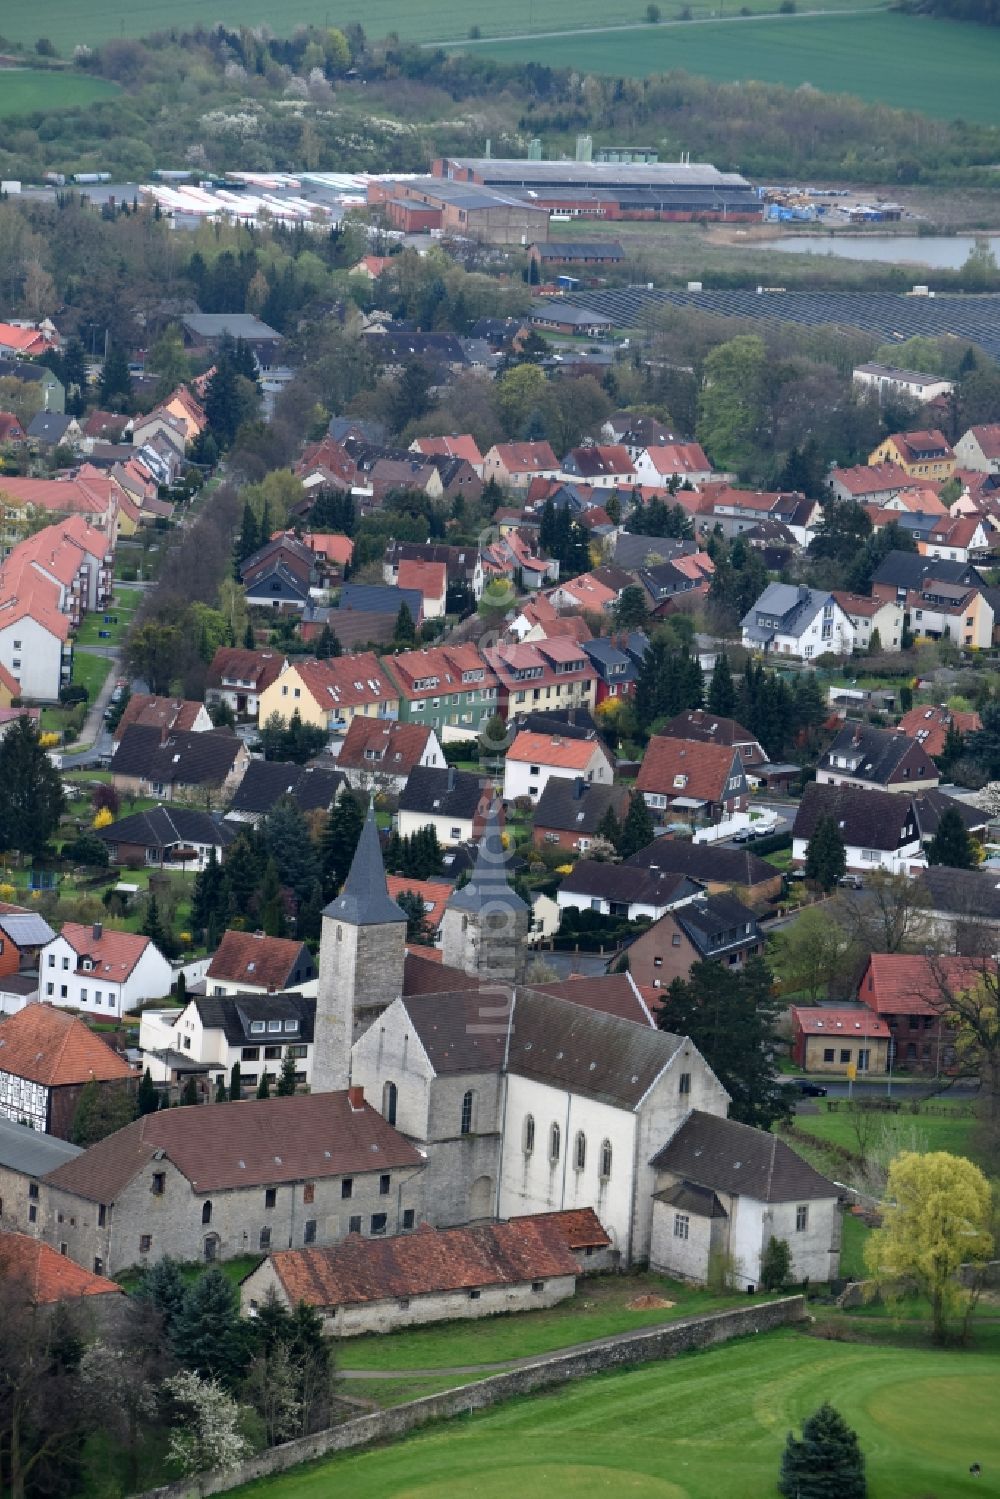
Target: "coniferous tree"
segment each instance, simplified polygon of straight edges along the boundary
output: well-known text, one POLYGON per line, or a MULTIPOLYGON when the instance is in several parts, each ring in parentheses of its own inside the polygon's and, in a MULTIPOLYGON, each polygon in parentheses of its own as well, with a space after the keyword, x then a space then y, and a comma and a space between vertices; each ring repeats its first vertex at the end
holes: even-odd
POLYGON ((190 1285, 172 1322, 170 1340, 173 1353, 182 1365, 206 1378, 216 1379, 229 1389, 234 1388, 246 1368, 250 1349, 246 1331, 240 1319, 236 1292, 221 1269, 212 1265, 190 1285))
POLYGON ((131 380, 127 355, 124 349, 117 345, 111 345, 103 366, 100 382, 100 398, 102 407, 106 409, 120 409, 129 404, 131 397, 131 380))
POLYGON ((416 629, 412 614, 405 599, 400 605, 395 624, 393 638, 393 643, 397 645, 410 646, 416 644, 416 629))
POLYGON ((845 846, 836 822, 832 816, 823 816, 818 820, 806 849, 805 874, 808 879, 818 884, 826 891, 832 890, 846 871, 846 853, 845 846))
POLYGON ((941 865, 969 871, 977 866, 973 843, 957 808, 951 806, 941 815, 937 830, 927 847, 927 860, 929 865, 941 865))
POLYGON ((274 863, 280 885, 292 890, 298 902, 308 896, 319 873, 319 856, 302 811, 291 796, 282 796, 264 817, 260 828, 266 853, 274 863))
POLYGON ((801 1440, 789 1433, 782 1459, 778 1487, 783 1499, 866 1499, 867 1489, 864 1458, 856 1434, 832 1405, 825 1403, 803 1423, 801 1440))
POLYGON ((645 848, 652 842, 655 836, 655 828, 650 811, 641 792, 633 791, 627 812, 616 847, 619 854, 625 859, 645 848))
POLYGON ((224 1075, 220 1074, 217 1082, 214 1103, 226 1103, 229 1099, 229 1094, 224 1075))
POLYGON ((617 852, 621 853, 620 842, 622 835, 623 827, 616 816, 613 805, 610 803, 596 830, 596 836, 605 839, 613 845, 617 852))
POLYGON ((162 1318, 163 1330, 168 1337, 186 1295, 186 1283, 177 1261, 167 1255, 147 1269, 136 1292, 138 1298, 151 1304, 162 1318))
POLYGON ((256 650, 256 636, 252 622, 248 618, 244 633, 243 645, 245 649, 252 650, 256 650))
POLYGON ((365 811, 362 801, 353 791, 345 788, 338 797, 328 817, 322 840, 321 855, 324 893, 331 899, 346 878, 357 847, 365 819, 365 811))
POLYGON ((0 849, 33 856, 40 854, 56 829, 66 807, 62 778, 43 747, 33 723, 27 716, 21 716, 0 741, 0 849))
POLYGON ((287 1052, 278 1076, 275 1091, 275 1097, 293 1096, 296 1091, 296 1068, 295 1059, 287 1052))
POLYGON ((159 1093, 152 1081, 149 1068, 145 1067, 136 1095, 136 1112, 138 1118, 155 1112, 159 1109, 159 1093))
POLYGON ((188 1077, 182 1090, 180 1098, 180 1104, 185 1107, 190 1106, 195 1106, 199 1104, 199 1098, 196 1080, 193 1075, 188 1077))
POLYGON ((242 1096, 242 1084, 240 1063, 238 1061, 233 1064, 230 1077, 229 1094, 229 1101, 240 1101, 242 1096))
POLYGON ((711 712, 722 717, 733 718, 736 705, 736 695, 727 655, 723 651, 716 659, 708 691, 707 706, 711 712))
POLYGON ((141 931, 166 957, 172 957, 174 949, 174 942, 171 934, 160 916, 159 905, 155 894, 150 892, 141 931))

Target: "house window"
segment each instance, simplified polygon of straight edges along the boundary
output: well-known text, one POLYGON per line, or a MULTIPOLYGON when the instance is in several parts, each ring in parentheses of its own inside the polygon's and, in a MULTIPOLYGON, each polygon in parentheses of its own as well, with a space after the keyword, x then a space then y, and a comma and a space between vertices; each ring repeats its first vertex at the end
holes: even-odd
POLYGON ((152 1242, 152 1236, 148 1234, 142 1234, 139 1240, 139 1252, 144 1254, 151 1252, 152 1242))
POLYGON ((681 938, 679 934, 675 933, 672 935, 671 942, 673 947, 681 947, 681 938))
POLYGON ((385 1236, 387 1228, 387 1216, 384 1212, 377 1214, 373 1214, 370 1221, 370 1232, 372 1236, 385 1236))
POLYGON ((673 1232, 673 1236, 682 1240, 687 1240, 689 1237, 689 1215, 676 1212, 674 1216, 673 1232))
POLYGON ((558 1163, 560 1157, 561 1145, 561 1132, 558 1123, 553 1123, 550 1132, 550 1147, 549 1151, 550 1161, 554 1164, 558 1163))
POLYGON ((270 1226, 265 1226, 260 1229, 259 1238, 259 1248, 262 1250, 269 1249, 271 1241, 271 1231, 270 1226))
POLYGON ((29 1206, 29 1211, 28 1215, 30 1223, 35 1223, 37 1220, 37 1207, 34 1203, 29 1206))
POLYGON ((530 1156, 533 1152, 535 1140, 535 1123, 533 1115, 529 1114, 525 1116, 523 1128, 523 1151, 526 1156, 530 1156))
POLYGON ((381 1174, 379 1180, 379 1195, 388 1195, 391 1187, 391 1176, 388 1174, 381 1174))
POLYGON ((106 1224, 106 1220, 107 1212, 106 1205, 100 1203, 98 1210, 98 1226, 103 1228, 106 1224))
POLYGON ((394 1082, 389 1081, 384 1084, 383 1093, 383 1115, 388 1123, 392 1126, 396 1125, 398 1090, 394 1082))
POLYGON ((834 1048, 825 1048, 823 1054, 823 1059, 825 1063, 833 1063, 835 1059, 835 1052, 834 1048))
POLYGON ((840 1057, 839 1059, 841 1064, 849 1064, 851 1060, 851 1050, 848 1048, 842 1048, 840 1051, 840 1057))
POLYGON ((207 1225, 211 1223, 212 1215, 212 1203, 209 1199, 203 1203, 201 1220, 203 1225, 207 1225))
POLYGON ((241 1061, 258 1061, 260 1057, 260 1047, 245 1047, 241 1049, 241 1061))
POLYGON ((315 1242, 317 1229, 317 1220, 306 1220, 304 1225, 303 1240, 304 1244, 310 1244, 315 1242))
POLYGON ((582 1171, 585 1169, 587 1148, 585 1134, 581 1131, 577 1133, 575 1140, 574 1162, 576 1171, 582 1171))
POLYGON ((411 1208, 404 1210, 403 1216, 402 1225, 404 1231, 409 1231, 413 1229, 415 1224, 415 1210, 411 1208))
POLYGON ((271 1209, 275 1207, 276 1203, 276 1188, 269 1188, 265 1190, 265 1209, 271 1209))
POLYGON ((103 1276, 103 1260, 99 1257, 95 1257, 94 1262, 94 1272, 96 1275, 103 1276))
POLYGON ((361 1216, 351 1216, 349 1219, 349 1233, 355 1233, 360 1234, 362 1230, 362 1220, 361 1216))
POLYGON ((165 1188, 165 1172, 157 1172, 152 1175, 151 1189, 152 1195, 163 1195, 165 1188))
POLYGON ((808 1226, 808 1205, 798 1205, 796 1208, 796 1232, 804 1232, 808 1226))
POLYGON ((313 1204, 315 1196, 315 1187, 314 1183, 305 1183, 303 1186, 303 1204, 313 1204))
POLYGON ((472 1130, 473 1110, 474 1092, 470 1090, 464 1094, 462 1102, 460 1131, 462 1135, 470 1134, 472 1130))
POLYGON ((612 1146, 610 1140, 604 1140, 601 1147, 600 1166, 600 1176, 602 1180, 607 1180, 610 1178, 612 1165, 612 1146))
POLYGON ((39 1199, 39 1186, 36 1182, 29 1184, 29 1199, 37 1202, 39 1199))
POLYGON ((351 1198, 353 1193, 353 1178, 343 1178, 341 1185, 341 1192, 342 1200, 347 1200, 351 1198))
POLYGON ((469 1290, 469 1300, 475 1300, 480 1299, 481 1295, 481 1290, 477 1289, 469 1290))
POLYGON ((689 1095, 691 1090, 691 1075, 688 1071, 680 1074, 679 1079, 679 1094, 683 1096, 689 1095))

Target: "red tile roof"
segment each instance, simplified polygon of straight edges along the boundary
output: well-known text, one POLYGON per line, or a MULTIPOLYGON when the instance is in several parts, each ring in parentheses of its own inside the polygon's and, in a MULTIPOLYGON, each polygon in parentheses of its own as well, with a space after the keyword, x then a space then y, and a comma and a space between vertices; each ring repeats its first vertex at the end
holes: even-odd
POLYGON ((893 490, 898 491, 910 487, 914 482, 900 465, 890 463, 872 465, 859 465, 847 468, 834 468, 830 477, 853 496, 876 494, 893 490))
POLYGON ((869 1009, 834 1009, 827 1007, 791 1006, 791 1013, 794 1027, 806 1035, 839 1036, 850 1034, 860 1035, 866 1038, 888 1038, 890 1031, 887 1023, 869 1009))
POLYGON ((536 763, 561 769, 583 771, 590 763, 596 751, 604 753, 601 744, 595 739, 565 739, 557 734, 549 735, 522 729, 516 736, 506 753, 505 759, 521 763, 536 763))
POLYGON ((133 725, 159 728, 164 738, 169 731, 192 731, 198 715, 204 711, 204 704, 195 700, 174 699, 148 694, 133 694, 129 699, 114 732, 114 739, 119 742, 127 729, 133 725))
POLYGON ((337 759, 338 769, 353 769, 407 776, 412 768, 418 764, 427 747, 432 731, 428 726, 394 721, 387 722, 358 714, 353 718, 337 759))
POLYGON ((1000 459, 1000 423, 975 426, 968 430, 977 442, 984 457, 992 460, 1000 459))
POLYGON ((669 799, 680 797, 696 800, 717 802, 724 800, 728 780, 731 776, 735 752, 731 747, 654 735, 649 742, 636 782, 636 789, 664 795, 669 799), (674 784, 683 777, 684 784, 674 784))
POLYGON ((445 597, 447 586, 447 569, 445 563, 411 559, 401 559, 398 566, 397 586, 401 589, 417 589, 425 599, 439 599, 445 597))
POLYGON ((948 729, 950 725, 960 734, 964 735, 983 728, 980 716, 976 711, 952 711, 944 705, 928 707, 914 707, 901 717, 898 726, 899 731, 910 737, 918 740, 927 753, 933 757, 941 754, 944 749, 948 729))
MULTIPOLYGON (((588 1207, 530 1215, 530 1221, 538 1225, 549 1224, 556 1228, 571 1250, 610 1247, 611 1240, 593 1209, 588 1207)), ((524 1223, 525 1217, 518 1216, 511 1221, 524 1223)))
POLYGON ((274 937, 258 932, 227 930, 213 956, 206 973, 206 978, 278 991, 295 982, 293 975, 297 969, 305 970, 308 953, 303 956, 303 943, 299 940, 274 937))
POLYGON ((277 1251, 270 1261, 290 1301, 315 1306, 361 1305, 390 1299, 499 1285, 513 1285, 556 1276, 576 1276, 579 1268, 567 1244, 565 1235, 549 1221, 538 1225, 531 1217, 512 1221, 438 1230, 422 1223, 414 1233, 376 1240, 352 1234, 343 1242, 321 1248, 277 1251))
POLYGON ((281 673, 286 659, 280 652, 272 651, 222 647, 217 650, 208 669, 207 682, 210 686, 220 687, 224 683, 249 682, 258 693, 264 691, 281 673))
POLYGON ((981 979, 981 965, 969 959, 946 955, 935 957, 894 953, 871 955, 859 986, 858 998, 879 1014, 903 1014, 932 1015, 940 1013, 946 992, 956 994, 976 984, 981 979))
POLYGON ((152 944, 147 936, 102 927, 99 936, 94 936, 94 925, 66 922, 60 933, 81 959, 88 956, 94 964, 92 972, 95 979, 104 978, 119 983, 126 981, 144 953, 152 944))
POLYGON ((311 551, 321 554, 331 564, 343 567, 352 562, 354 542, 348 537, 337 533, 323 533, 309 532, 302 537, 303 542, 311 551))
POLYGON ((507 473, 539 473, 549 470, 558 471, 559 465, 554 451, 547 442, 521 442, 495 445, 494 450, 497 460, 507 473))
POLYGON ((50 1087, 64 1086, 94 1080, 103 1081, 134 1077, 134 1070, 80 1019, 48 1004, 38 1003, 27 1006, 17 1013, 0 1020, 0 1071, 50 1087))
POLYGON ((475 467, 480 467, 483 462, 483 456, 473 436, 468 433, 456 436, 418 437, 411 445, 411 449, 425 456, 439 456, 460 458, 465 460, 475 467))
MULTIPOLYGON (((454 892, 454 886, 446 881, 420 880, 403 875, 387 875, 386 882, 390 898, 398 903, 398 897, 405 892, 411 892, 419 897, 425 906, 425 918, 431 930, 436 930, 442 918, 447 901, 454 892)), ((428 949, 411 947, 407 950, 427 955, 428 949)))
MULTIPOLYGON (((637 986, 628 973, 595 975, 574 975, 565 980, 528 986, 534 991, 573 1002, 589 1009, 628 1020, 645 1027, 655 1026, 650 1007, 642 996, 637 993, 637 986)), ((657 995, 652 1009, 658 1008, 663 998, 662 992, 653 991, 657 995)))
POLYGON ((701 446, 696 443, 673 443, 661 445, 653 445, 646 449, 646 457, 659 474, 667 478, 677 475, 682 476, 694 472, 712 473, 712 466, 701 446))
POLYGON ((373 652, 356 652, 348 656, 320 661, 310 658, 292 660, 289 669, 297 671, 300 679, 323 712, 330 713, 340 708, 354 708, 366 704, 393 701, 398 697, 398 690, 373 652))
POLYGON ((110 1280, 86 1270, 44 1243, 17 1232, 0 1233, 0 1279, 18 1280, 24 1288, 31 1303, 37 1306, 47 1305, 84 1296, 109 1295, 125 1295, 121 1287, 110 1280))

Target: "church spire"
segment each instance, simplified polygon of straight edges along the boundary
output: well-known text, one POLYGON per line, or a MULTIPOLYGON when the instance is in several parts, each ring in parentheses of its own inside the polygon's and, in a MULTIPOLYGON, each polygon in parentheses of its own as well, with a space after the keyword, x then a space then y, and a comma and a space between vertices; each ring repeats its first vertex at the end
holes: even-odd
POLYGON ((406 922, 407 916, 388 894, 384 865, 373 805, 370 805, 344 887, 340 893, 324 910, 323 915, 357 927, 406 922))

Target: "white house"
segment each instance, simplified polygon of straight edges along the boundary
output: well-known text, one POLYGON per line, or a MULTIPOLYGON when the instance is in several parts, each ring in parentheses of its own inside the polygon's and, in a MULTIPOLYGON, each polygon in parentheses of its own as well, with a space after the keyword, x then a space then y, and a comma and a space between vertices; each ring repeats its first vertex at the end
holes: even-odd
POLYGON ((0 663, 17 682, 24 698, 40 701, 58 701, 60 687, 69 683, 71 673, 73 648, 70 636, 70 619, 55 608, 30 597, 0 599, 0 663))
POLYGON ((516 736, 506 753, 504 768, 504 799, 509 802, 520 796, 529 796, 536 802, 553 775, 571 779, 578 777, 589 783, 611 785, 614 779, 614 768, 608 753, 596 736, 584 739, 565 738, 558 734, 544 734, 522 729, 516 736))
POLYGON ((972 470, 983 473, 1000 473, 1000 423, 970 427, 957 442, 954 449, 959 468, 972 470))
POLYGON ((396 827, 401 837, 407 837, 427 827, 434 827, 439 844, 446 847, 471 841, 481 824, 484 808, 483 783, 479 775, 450 767, 444 768, 417 766, 411 772, 399 798, 396 827))
POLYGON ((854 368, 851 378, 855 384, 878 395, 880 402, 886 398, 895 400, 902 397, 922 406, 954 390, 954 381, 936 376, 874 363, 867 363, 854 368))
POLYGON ((792 862, 801 869, 805 863, 809 841, 821 819, 828 816, 835 822, 845 847, 847 870, 861 874, 879 869, 892 873, 907 873, 924 863, 919 826, 912 798, 887 791, 813 782, 807 786, 796 813, 793 829, 792 862))
POLYGON ((674 479, 694 485, 707 482, 713 477, 712 467, 702 447, 696 443, 677 442, 653 445, 640 452, 635 460, 635 482, 641 485, 661 488, 667 486, 674 479))
POLYGON ((826 653, 849 655, 855 647, 855 629, 849 617, 830 592, 784 583, 770 583, 741 622, 743 646, 777 655, 794 655, 807 660, 826 653))
POLYGON ((169 962, 147 936, 107 929, 99 921, 89 925, 67 922, 60 933, 40 952, 39 997, 49 1002, 100 1016, 120 1018, 145 1000, 161 998, 170 992, 173 977, 169 962))
POLYGON ((842 1220, 839 1189, 774 1135, 694 1108, 651 1162, 656 1175, 649 1265, 656 1270, 703 1284, 708 1281, 713 1262, 726 1267, 731 1284, 740 1289, 759 1287, 763 1254, 771 1238, 786 1240, 791 1252, 791 1280, 825 1283, 838 1276, 842 1220))
POLYGON ((887 653, 901 651, 904 614, 903 605, 897 600, 880 599, 841 591, 834 591, 832 597, 847 616, 853 628, 855 649, 863 651, 869 648, 877 631, 877 643, 880 650, 887 653))
POLYGON ((315 1000, 295 993, 266 994, 238 993, 226 996, 207 995, 194 998, 182 1009, 146 1009, 141 1013, 139 1040, 143 1067, 148 1067, 154 1083, 176 1083, 191 1074, 204 1073, 213 1091, 222 1080, 228 1087, 234 1066, 239 1063, 243 1088, 256 1089, 262 1072, 266 1072, 273 1089, 286 1055, 295 1059, 296 1083, 303 1087, 311 1083, 315 1000))
POLYGON ((224 934, 206 970, 206 991, 215 997, 243 993, 268 994, 302 989, 316 982, 317 974, 315 962, 307 946, 297 939, 272 937, 260 931, 244 931, 229 929, 224 934))

